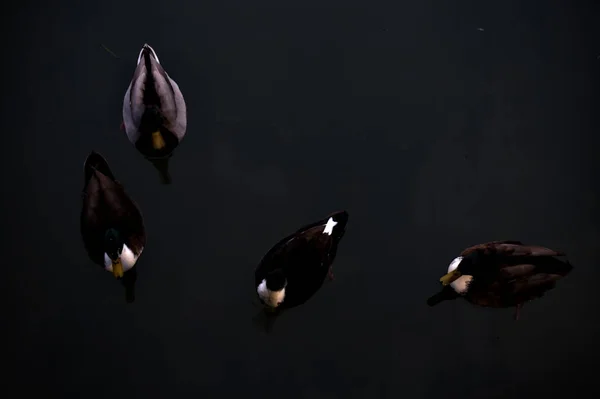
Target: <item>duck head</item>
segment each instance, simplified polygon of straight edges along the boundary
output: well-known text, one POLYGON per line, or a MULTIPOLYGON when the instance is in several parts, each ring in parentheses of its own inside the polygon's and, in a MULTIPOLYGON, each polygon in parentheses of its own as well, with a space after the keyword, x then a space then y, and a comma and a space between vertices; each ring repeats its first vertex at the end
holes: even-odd
POLYGON ((450 285, 458 294, 464 294, 468 291, 469 285, 473 279, 475 268, 480 256, 476 251, 466 256, 460 256, 454 259, 449 265, 447 274, 440 278, 440 281, 444 287, 450 285))
POLYGON ((120 232, 117 229, 111 228, 105 232, 104 245, 104 264, 106 270, 112 272, 115 277, 119 278, 123 277, 124 273, 131 269, 135 265, 137 258, 125 243, 120 232))
POLYGON ((257 288, 257 292, 260 299, 267 309, 274 310, 282 303, 285 297, 285 291, 287 284, 287 280, 281 269, 277 269, 268 274, 262 281, 257 288))

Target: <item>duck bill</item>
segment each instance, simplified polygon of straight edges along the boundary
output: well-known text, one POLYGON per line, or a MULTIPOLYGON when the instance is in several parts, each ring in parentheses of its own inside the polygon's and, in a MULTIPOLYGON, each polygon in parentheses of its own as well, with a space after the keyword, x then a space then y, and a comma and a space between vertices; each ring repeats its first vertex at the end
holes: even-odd
POLYGON ((456 270, 454 270, 440 278, 440 281, 443 286, 446 286, 457 280, 457 279, 461 277, 461 273, 456 270))
POLYGON ((120 259, 115 260, 117 261, 113 261, 112 267, 112 271, 115 278, 122 278, 124 273, 122 264, 120 259))
POLYGON ((155 150, 159 150, 163 149, 166 145, 166 144, 160 130, 158 130, 152 133, 152 146, 155 150))

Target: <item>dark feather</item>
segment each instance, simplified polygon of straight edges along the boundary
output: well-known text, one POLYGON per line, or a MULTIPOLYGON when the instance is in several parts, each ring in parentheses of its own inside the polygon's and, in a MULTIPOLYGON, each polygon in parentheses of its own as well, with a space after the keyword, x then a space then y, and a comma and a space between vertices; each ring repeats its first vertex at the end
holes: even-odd
POLYGON ((115 181, 115 178, 109 166, 104 157, 95 151, 91 151, 86 160, 84 164, 84 191, 86 190, 87 184, 90 181, 94 171, 98 171, 109 178, 110 180, 115 181))
POLYGON ((102 266, 104 265, 104 234, 108 228, 118 228, 129 248, 137 254, 139 250, 145 246, 146 240, 145 229, 142 215, 136 203, 128 196, 123 187, 114 177, 104 158, 96 152, 92 152, 88 157, 85 164, 85 174, 87 178, 83 192, 83 204, 81 214, 81 232, 85 247, 91 259, 96 263, 102 266))
POLYGON ((255 288, 273 270, 282 269, 287 280, 286 295, 281 307, 286 308, 297 306, 305 302, 319 290, 323 283, 336 256, 338 244, 344 234, 345 229, 348 219, 348 212, 342 211, 333 214, 317 222, 309 224, 301 228, 294 233, 287 236, 274 245, 261 260, 255 271, 255 288), (323 229, 331 216, 338 224, 334 227, 331 235, 323 234, 323 229))
MULTIPOLYGON (((135 145, 136 149, 149 159, 169 157, 180 143, 185 135, 187 124, 187 114, 185 102, 182 94, 176 83, 169 76, 155 57, 149 46, 145 45, 141 51, 141 60, 137 65, 124 99, 123 108, 124 126, 130 141, 135 145), (153 133, 159 131, 164 143, 163 148, 154 148, 153 143, 153 133)), ((168 174, 161 170, 161 178, 164 183, 170 181, 168 174)))
POLYGON ((495 241, 476 245, 464 250, 460 255, 464 257, 476 251, 480 251, 483 254, 487 255, 510 256, 564 256, 563 252, 553 250, 539 246, 531 246, 525 245, 518 241, 495 241))
POLYGON ((511 307, 541 297, 549 290, 553 289, 557 281, 567 275, 572 269, 570 262, 557 259, 565 253, 540 246, 525 245, 516 241, 493 241, 468 248, 462 252, 461 256, 468 256, 477 251, 478 255, 472 274, 474 278, 465 297, 469 301, 480 306, 493 307, 511 307))

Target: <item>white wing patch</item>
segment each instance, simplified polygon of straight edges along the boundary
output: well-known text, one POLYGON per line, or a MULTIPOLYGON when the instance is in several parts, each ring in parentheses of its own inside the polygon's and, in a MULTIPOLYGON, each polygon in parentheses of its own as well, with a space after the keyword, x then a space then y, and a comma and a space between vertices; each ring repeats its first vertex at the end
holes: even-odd
POLYGON ((333 231, 334 226, 338 224, 338 222, 336 222, 330 217, 327 222, 324 229, 323 234, 326 234, 331 235, 333 231))

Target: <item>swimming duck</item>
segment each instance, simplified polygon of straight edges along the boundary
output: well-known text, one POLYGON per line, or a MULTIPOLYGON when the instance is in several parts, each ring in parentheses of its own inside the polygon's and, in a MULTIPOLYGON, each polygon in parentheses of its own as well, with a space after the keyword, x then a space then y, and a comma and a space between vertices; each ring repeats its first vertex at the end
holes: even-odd
POLYGON ((135 299, 133 290, 136 277, 135 265, 143 251, 146 241, 144 222, 140 211, 135 202, 128 196, 123 187, 115 178, 106 160, 99 153, 92 151, 88 156, 84 165, 84 172, 85 178, 83 192, 83 205, 81 213, 81 232, 86 250, 91 260, 113 274, 117 279, 121 279, 126 289, 127 302, 131 302, 135 299))
POLYGON ((168 162, 174 150, 185 136, 187 125, 186 103, 177 83, 171 78, 163 68, 155 51, 150 45, 144 44, 139 54, 133 77, 125 94, 123 104, 123 127, 131 143, 159 170, 163 183, 170 183, 171 179, 168 170, 168 162))
POLYGON ((443 301, 461 297, 473 304, 486 307, 499 308, 515 307, 515 320, 519 320, 519 312, 525 302, 541 297, 548 291, 554 288, 557 281, 566 276, 572 269, 571 263, 556 258, 566 255, 562 252, 539 246, 526 245, 519 241, 494 241, 473 246, 466 249, 450 263, 447 274, 440 279, 443 286, 441 291, 428 299, 428 305, 434 306, 443 301))
POLYGON ((327 277, 333 279, 332 265, 336 255, 339 243, 344 234, 349 215, 346 211, 341 211, 332 214, 326 218, 305 226, 280 241, 272 247, 262 259, 255 271, 255 290, 266 311, 273 312, 294 307, 302 304, 312 297, 320 288, 327 277))

